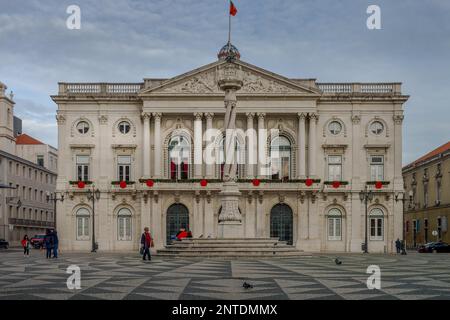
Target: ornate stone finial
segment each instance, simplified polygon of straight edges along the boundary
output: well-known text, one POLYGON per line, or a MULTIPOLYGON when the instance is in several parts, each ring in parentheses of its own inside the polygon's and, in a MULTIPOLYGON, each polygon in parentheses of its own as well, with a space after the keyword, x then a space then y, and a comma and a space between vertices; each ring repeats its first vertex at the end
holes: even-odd
POLYGON ((230 62, 235 60, 239 60, 241 56, 237 48, 229 42, 224 46, 222 47, 218 54, 218 59, 221 60, 225 60, 230 62))
POLYGON ((9 97, 11 101, 12 100, 14 99, 14 95, 13 91, 10 91, 9 97))
POLYGON ((3 97, 5 96, 5 94, 7 87, 4 83, 0 82, 0 96, 3 97))

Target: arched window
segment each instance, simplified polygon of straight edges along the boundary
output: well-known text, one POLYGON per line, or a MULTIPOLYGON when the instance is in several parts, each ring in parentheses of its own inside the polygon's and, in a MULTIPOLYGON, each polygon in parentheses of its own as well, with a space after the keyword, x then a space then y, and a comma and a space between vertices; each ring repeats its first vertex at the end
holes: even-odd
POLYGON ((291 168, 291 143, 286 137, 282 136, 276 136, 271 142, 270 151, 271 163, 272 175, 272 179, 279 180, 287 180, 290 178, 291 168))
POLYGON ((175 136, 170 139, 168 148, 169 156, 169 167, 170 179, 175 180, 187 180, 189 177, 189 171, 190 157, 191 153, 189 141, 183 136, 175 136))
POLYGON ((118 218, 117 216, 118 222, 117 221, 118 229, 118 240, 121 241, 128 241, 132 240, 131 231, 132 228, 131 225, 132 214, 130 210, 126 208, 123 208, 118 211, 118 218))
MULTIPOLYGON (((241 147, 239 142, 236 138, 235 143, 235 147, 234 160, 236 164, 236 177, 240 179, 243 172, 242 165, 241 151, 241 147)), ((220 167, 220 179, 223 179, 224 170, 225 162, 225 138, 222 138, 219 145, 219 151, 218 149, 219 154, 217 158, 216 159, 217 163, 220 167)))
POLYGON ((339 209, 335 208, 333 208, 328 211, 327 220, 328 218, 328 240, 333 241, 337 241, 342 239, 342 213, 339 209))
POLYGON ((370 211, 369 217, 370 225, 370 240, 379 241, 379 240, 383 240, 384 236, 384 215, 382 210, 378 208, 375 208, 370 211))
POLYGON ((77 228, 77 240, 89 240, 90 238, 90 212, 85 208, 81 208, 76 211, 77 228))

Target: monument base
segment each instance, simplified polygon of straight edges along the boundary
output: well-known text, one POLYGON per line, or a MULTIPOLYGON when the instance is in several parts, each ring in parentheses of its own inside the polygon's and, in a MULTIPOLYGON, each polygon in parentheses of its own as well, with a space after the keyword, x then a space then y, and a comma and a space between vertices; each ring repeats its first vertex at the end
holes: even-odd
POLYGON ((223 221, 225 222, 220 222, 218 225, 218 238, 221 239, 234 239, 243 238, 244 236, 243 224, 241 222, 237 221, 223 221))

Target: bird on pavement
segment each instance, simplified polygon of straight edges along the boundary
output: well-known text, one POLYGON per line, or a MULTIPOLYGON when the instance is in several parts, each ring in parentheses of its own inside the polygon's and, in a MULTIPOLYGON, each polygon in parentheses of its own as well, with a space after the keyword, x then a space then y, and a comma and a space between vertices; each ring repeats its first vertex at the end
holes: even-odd
POLYGON ((341 262, 337 257, 334 261, 336 265, 341 265, 342 264, 342 260, 341 262))
POLYGON ((244 288, 247 289, 252 289, 253 287, 254 286, 246 282, 244 282, 243 285, 244 288))

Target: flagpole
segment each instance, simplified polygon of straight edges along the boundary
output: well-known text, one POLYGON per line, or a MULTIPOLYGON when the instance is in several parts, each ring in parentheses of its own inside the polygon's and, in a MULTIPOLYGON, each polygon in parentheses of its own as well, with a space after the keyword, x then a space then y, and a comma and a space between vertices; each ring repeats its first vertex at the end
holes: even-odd
MULTIPOLYGON (((229 28, 228 43, 231 43, 231 14, 230 10, 228 10, 229 12, 229 28)), ((229 2, 229 8, 231 8, 231 0, 229 2)))

